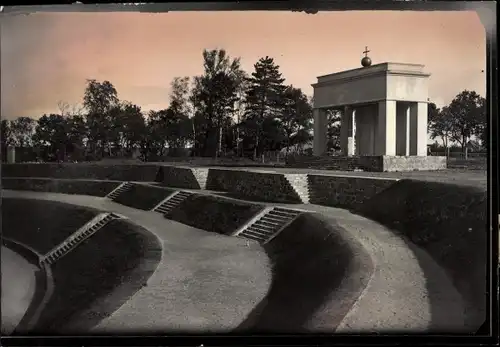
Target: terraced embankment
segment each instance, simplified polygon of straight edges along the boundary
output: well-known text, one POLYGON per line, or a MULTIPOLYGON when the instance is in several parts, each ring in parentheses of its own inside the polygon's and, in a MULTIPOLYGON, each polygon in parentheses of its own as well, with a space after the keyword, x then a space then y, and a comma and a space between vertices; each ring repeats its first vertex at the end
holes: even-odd
MULTIPOLYGON (((50 271, 45 295, 36 308, 27 313, 33 316, 23 318, 25 324, 18 329, 18 333, 41 334, 59 333, 66 326, 77 321, 86 328, 79 331, 85 331, 116 310, 138 290, 154 270, 161 257, 161 246, 156 238, 144 229, 123 220, 116 220, 111 222, 54 264, 50 271), (101 299, 113 295, 113 299, 105 306, 97 304, 101 299), (115 291, 120 286, 120 292, 115 291)), ((77 206, 55 201, 28 199, 2 198, 2 230, 4 237, 27 245, 41 254, 45 254, 62 242, 79 228, 99 213, 99 210, 87 207, 77 206)), ((15 278, 4 278, 15 283, 15 278)))
POLYGON ((480 188, 459 186, 452 184, 406 180, 401 180, 358 207, 358 212, 389 227, 415 245, 423 249, 431 255, 435 261, 445 269, 467 304, 465 315, 467 325, 478 328, 486 319, 486 290, 487 261, 486 252, 488 242, 487 193, 480 188))
MULTIPOLYGON (((293 205, 299 208, 319 212, 322 216, 304 214, 263 247, 272 265, 272 283, 266 297, 239 327, 243 329, 286 331, 331 331, 336 325, 343 332, 384 328, 434 330, 442 328, 472 332, 481 325, 485 317, 487 224, 486 217, 486 192, 480 188, 444 184, 440 182, 398 180, 382 178, 325 175, 315 174, 304 178, 311 205, 293 205), (348 209, 359 215, 343 210, 322 208, 318 205, 348 209), (348 308, 338 304, 338 292, 348 308), (296 302, 299 297, 303 305, 290 305, 286 302, 296 302), (370 268, 368 259, 375 261, 374 269, 370 268), (348 276, 356 271, 358 280, 348 276)), ((204 193, 181 200, 166 213, 166 217, 184 224, 226 235, 238 228, 260 210, 250 206, 266 205, 211 197, 204 193)), ((243 172, 235 170, 206 169, 206 188, 227 192, 233 196, 276 202, 299 202, 298 197, 304 202, 305 191, 297 192, 304 182, 295 181, 295 186, 281 172, 243 172)), ((156 179, 166 185, 171 181, 173 186, 196 189, 204 186, 204 172, 189 168, 164 168, 156 179)), ((117 197, 115 201, 147 211, 170 194, 169 190, 161 191, 146 184, 147 189, 137 188, 117 197)), ((177 248, 194 257, 191 247, 196 243, 193 238, 178 234, 177 248)), ((110 318, 115 328, 118 320, 127 316, 126 310, 120 310, 120 314, 110 318)), ((233 326, 220 319, 219 326, 233 326)), ((144 318, 158 328, 160 323, 144 318)), ((147 305, 147 298, 143 297, 140 303, 147 305)), ((165 239, 172 240, 172 235, 164 234, 165 239)), ((129 302, 127 310, 133 310, 133 305, 129 302)), ((212 326, 204 321, 203 326, 212 326)))

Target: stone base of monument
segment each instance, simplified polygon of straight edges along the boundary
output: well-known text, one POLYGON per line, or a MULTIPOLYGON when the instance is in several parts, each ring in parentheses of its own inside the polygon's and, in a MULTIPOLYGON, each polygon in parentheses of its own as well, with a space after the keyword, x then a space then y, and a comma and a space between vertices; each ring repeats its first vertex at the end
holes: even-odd
POLYGON ((320 157, 308 156, 296 160, 292 163, 288 163, 287 167, 346 171, 390 172, 419 171, 428 171, 443 170, 447 168, 447 158, 443 156, 324 156, 320 157))

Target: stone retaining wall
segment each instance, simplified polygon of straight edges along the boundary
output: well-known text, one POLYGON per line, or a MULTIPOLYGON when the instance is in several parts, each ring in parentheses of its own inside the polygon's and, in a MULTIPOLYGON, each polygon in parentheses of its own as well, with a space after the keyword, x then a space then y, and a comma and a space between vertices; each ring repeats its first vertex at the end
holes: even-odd
POLYGON ((28 177, 49 178, 72 179, 85 179, 106 180, 129 181, 154 182, 157 176, 159 167, 156 165, 127 165, 105 164, 71 163, 65 163, 61 164, 53 163, 43 163, 39 164, 2 164, 2 177, 28 177))
POLYGON ((342 176, 331 176, 309 175, 309 199, 311 204, 315 204, 327 206, 351 209, 358 206, 397 182, 395 179, 383 179, 368 177, 342 176))
POLYGON ((48 178, 44 179, 34 178, 8 178, 2 177, 2 188, 5 189, 26 191, 49 192, 53 193, 72 194, 87 195, 103 197, 110 193, 119 186, 120 182, 108 181, 103 181, 56 179, 52 179, 48 178))
POLYGON ((211 190, 228 192, 232 195, 238 198, 247 198, 271 202, 296 203, 302 202, 300 197, 283 174, 245 171, 232 170, 210 169, 207 180, 207 189, 211 190))

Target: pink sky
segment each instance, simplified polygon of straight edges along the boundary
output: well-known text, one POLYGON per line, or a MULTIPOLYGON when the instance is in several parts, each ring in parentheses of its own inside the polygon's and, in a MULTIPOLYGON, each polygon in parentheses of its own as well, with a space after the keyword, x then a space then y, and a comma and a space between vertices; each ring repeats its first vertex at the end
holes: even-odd
POLYGON ((486 53, 485 32, 476 11, 447 12, 369 11, 321 12, 315 15, 292 12, 256 12, 191 12, 149 13, 120 12, 96 13, 37 13, 29 15, 3 17, 1 24, 1 105, 2 117, 12 119, 21 116, 37 118, 43 114, 57 111, 57 101, 65 101, 72 105, 81 104, 86 79, 109 80, 115 85, 121 100, 127 100, 139 105, 145 110, 164 108, 168 106, 170 81, 177 76, 193 76, 202 72, 202 49, 225 48, 231 57, 241 57, 244 70, 251 72, 254 64, 259 58, 267 55, 275 59, 288 83, 301 88, 310 96, 317 76, 358 67, 365 46, 369 46, 374 64, 388 61, 426 64, 426 70, 432 74, 430 85, 430 99, 440 106, 449 103, 454 96, 465 89, 474 90, 485 96, 485 83, 486 53))

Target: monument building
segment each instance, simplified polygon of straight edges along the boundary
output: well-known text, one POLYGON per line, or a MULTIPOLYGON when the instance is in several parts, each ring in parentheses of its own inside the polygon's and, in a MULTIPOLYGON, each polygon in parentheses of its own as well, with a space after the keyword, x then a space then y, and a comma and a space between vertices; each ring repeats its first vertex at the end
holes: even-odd
MULTIPOLYGON (((313 84, 314 94, 313 116, 314 122, 313 155, 318 156, 325 156, 327 148, 327 110, 334 109, 341 112, 341 133, 340 140, 342 156, 351 158, 351 164, 357 161, 359 169, 370 171, 434 170, 446 168, 446 157, 427 157, 428 80, 431 74, 424 72, 424 65, 388 62, 372 65, 368 54, 369 50, 365 49, 361 68, 338 72, 318 77, 317 83, 313 84)), ((332 157, 332 161, 341 158, 332 157)))

